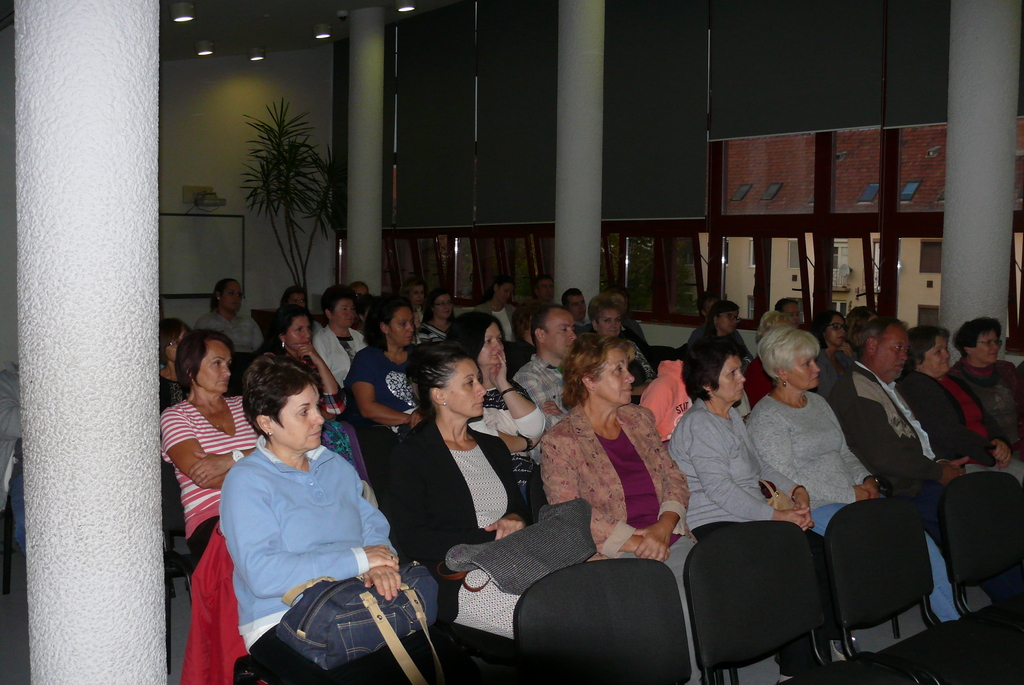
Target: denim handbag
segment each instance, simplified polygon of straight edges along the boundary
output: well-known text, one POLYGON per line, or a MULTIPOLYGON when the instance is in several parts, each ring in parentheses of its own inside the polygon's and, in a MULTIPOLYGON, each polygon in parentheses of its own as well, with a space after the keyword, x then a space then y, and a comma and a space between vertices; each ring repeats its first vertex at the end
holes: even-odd
MULTIPOLYGON (((413 685, 426 685, 426 681, 399 640, 418 630, 423 630, 430 642, 428 627, 436 620, 438 590, 436 582, 425 568, 414 562, 401 567, 402 586, 396 598, 390 601, 385 600, 372 588, 368 589, 359 577, 339 581, 328 577, 317 578, 292 588, 281 600, 291 606, 276 628, 278 637, 291 648, 324 669, 332 669, 388 646, 413 685)), ((437 654, 431 642, 437 685, 443 685, 443 676, 437 654)))

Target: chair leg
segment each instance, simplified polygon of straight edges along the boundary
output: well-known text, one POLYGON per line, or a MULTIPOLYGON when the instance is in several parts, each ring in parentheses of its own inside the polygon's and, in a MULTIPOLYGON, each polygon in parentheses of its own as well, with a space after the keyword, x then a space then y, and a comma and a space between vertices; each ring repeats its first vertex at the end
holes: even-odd
POLYGON ((893 637, 896 641, 900 639, 900 631, 898 619, 898 616, 893 616, 891 620, 892 626, 893 637))
POLYGON ((14 518, 10 495, 8 495, 4 511, 3 557, 2 594, 6 595, 10 594, 11 577, 14 537, 14 518))
POLYGON ((171 664, 171 629, 172 625, 171 620, 171 594, 173 590, 173 580, 165 577, 165 641, 166 663, 167 674, 170 674, 172 669, 171 664))
POLYGON ((729 670, 729 675, 730 685, 739 685, 739 681, 738 672, 736 667, 731 667, 729 670))

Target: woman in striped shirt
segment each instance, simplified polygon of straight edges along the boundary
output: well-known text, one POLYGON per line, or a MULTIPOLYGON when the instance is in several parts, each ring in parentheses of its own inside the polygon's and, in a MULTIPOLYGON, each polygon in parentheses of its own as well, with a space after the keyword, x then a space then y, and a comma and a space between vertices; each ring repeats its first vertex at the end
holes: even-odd
POLYGON ((220 488, 227 472, 236 461, 253 450, 257 435, 244 416, 241 397, 224 398, 228 385, 233 344, 225 334, 205 329, 198 329, 186 335, 178 345, 176 367, 179 384, 188 391, 188 399, 165 410, 161 416, 162 458, 175 466, 175 473, 182 491, 181 496, 185 514, 186 540, 192 553, 201 556, 219 519, 220 488))

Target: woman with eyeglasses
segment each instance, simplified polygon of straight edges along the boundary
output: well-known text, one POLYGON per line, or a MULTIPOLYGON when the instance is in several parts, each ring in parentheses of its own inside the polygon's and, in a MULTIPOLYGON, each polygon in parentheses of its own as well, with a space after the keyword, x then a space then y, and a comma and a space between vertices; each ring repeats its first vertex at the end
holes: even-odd
POLYGON ((1000 324, 996 318, 983 317, 964 323, 953 338, 954 345, 963 356, 949 371, 949 375, 965 381, 981 401, 981 405, 996 422, 1015 456, 1020 459, 1020 440, 1024 432, 1024 384, 1011 363, 997 358, 1002 344, 1000 324))
POLYGON ((709 308, 705 325, 704 338, 727 338, 737 345, 740 351, 740 357, 742 361, 744 371, 753 360, 753 356, 746 347, 737 329, 740 320, 739 307, 736 303, 728 300, 719 300, 709 308))
POLYGON ((827 399, 833 387, 853 362, 843 349, 847 341, 847 327, 843 316, 835 310, 828 310, 817 313, 812 319, 811 332, 817 339, 820 346, 820 352, 816 360, 820 373, 817 392, 823 398, 827 399))
POLYGON ((177 372, 175 362, 177 356, 178 344, 187 333, 191 332, 191 328, 178 318, 165 318, 160 321, 159 326, 160 345, 159 398, 161 413, 169 407, 185 400, 188 394, 178 382, 177 372))
POLYGON ((418 331, 420 343, 439 342, 446 340, 448 331, 453 319, 453 302, 451 294, 443 288, 435 288, 428 293, 423 303, 423 322, 418 331))

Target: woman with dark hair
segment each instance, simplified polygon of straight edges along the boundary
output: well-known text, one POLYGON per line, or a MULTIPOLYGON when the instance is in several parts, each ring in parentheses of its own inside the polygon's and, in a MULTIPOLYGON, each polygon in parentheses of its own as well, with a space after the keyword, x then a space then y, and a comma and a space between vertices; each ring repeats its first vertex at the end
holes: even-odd
MULTIPOLYGON (((427 285, 426 281, 422 277, 414 276, 405 280, 400 289, 399 294, 409 300, 414 314, 414 324, 417 336, 420 327, 424 319, 424 302, 427 285)), ((417 338, 413 342, 419 342, 417 338)))
POLYGON ((847 342, 849 349, 849 356, 854 362, 860 357, 861 335, 867 323, 878 316, 877 312, 873 309, 867 306, 858 306, 849 310, 846 317, 847 333, 847 342))
POLYGON ((506 360, 499 321, 489 314, 474 311, 463 314, 456 318, 449 330, 448 340, 459 344, 475 360, 480 372, 480 381, 485 390, 482 418, 472 422, 472 429, 499 437, 513 455, 516 478, 524 492, 533 468, 533 462, 529 455, 545 430, 545 415, 529 398, 528 391, 507 378, 506 360))
POLYGON ((280 299, 279 307, 283 307, 287 305, 295 305, 303 308, 307 308, 307 294, 304 288, 298 285, 292 285, 285 289, 280 299))
POLYGON ((948 344, 949 330, 933 326, 919 326, 908 330, 910 345, 907 367, 910 372, 899 382, 899 389, 914 415, 927 433, 936 458, 951 461, 969 458, 964 470, 971 472, 993 468, 1005 470, 1024 481, 1024 463, 1013 459, 1009 441, 1002 436, 1002 429, 985 409, 970 383, 950 373, 948 344))
POLYGON ((1000 322, 994 318, 983 317, 964 323, 958 331, 954 339, 954 345, 962 356, 949 371, 950 376, 965 381, 979 399, 981 405, 999 426, 999 435, 1007 441, 1014 455, 1020 458, 1020 441, 1024 433, 1024 383, 1011 363, 997 358, 1002 344, 1000 322))
POLYGON ((820 349, 816 362, 820 370, 817 392, 823 398, 827 399, 834 385, 854 362, 846 353, 847 329, 844 317, 836 310, 826 310, 814 315, 811 324, 811 332, 817 339, 820 349))
POLYGON ((263 335, 258 325, 251 319, 240 313, 243 293, 238 280, 226 278, 217 282, 210 300, 210 312, 199 317, 195 324, 194 329, 206 329, 221 332, 230 338, 236 352, 251 353, 260 347, 263 341, 263 335))
POLYGON ((333 285, 326 289, 321 297, 320 306, 329 326, 313 333, 312 343, 327 364, 338 383, 343 384, 356 354, 365 347, 363 335, 353 328, 356 317, 355 301, 357 297, 351 289, 343 285, 333 285))
POLYGON ((514 340, 514 333, 511 318, 515 310, 514 306, 509 304, 515 291, 515 280, 506 274, 496 275, 492 284, 485 293, 481 301, 474 309, 475 311, 489 313, 497 318, 501 326, 505 340, 514 340))
POLYGON ((624 337, 622 322, 625 312, 621 297, 615 297, 607 293, 602 293, 592 298, 588 306, 588 312, 594 332, 599 335, 623 339, 633 349, 629 364, 629 369, 633 379, 633 395, 640 396, 657 374, 641 350, 637 343, 624 337))
POLYGON ((191 328, 178 318, 167 318, 161 320, 159 324, 160 350, 159 354, 161 367, 159 374, 159 399, 161 412, 168 408, 186 399, 187 393, 178 382, 175 361, 177 354, 177 346, 191 328))
POLYGON ((334 419, 345 410, 345 399, 339 384, 328 366, 312 343, 311 316, 306 308, 295 305, 284 305, 275 312, 266 340, 259 350, 259 354, 286 355, 306 365, 317 380, 321 395, 319 408, 325 420, 334 419))
MULTIPOLYGON (((390 500, 395 539, 401 550, 430 570, 439 583, 438 618, 512 638, 512 614, 518 596, 501 592, 490 582, 480 593, 468 592, 459 581, 443 579, 438 568, 450 548, 459 544, 477 544, 499 539, 524 527, 528 511, 513 474, 509 450, 499 438, 475 431, 469 422, 482 414, 485 394, 477 364, 463 348, 452 341, 417 347, 407 369, 424 419, 391 454, 390 500)), ((465 578, 469 584, 484 585, 478 571, 465 578)))
POLYGON ((357 352, 344 385, 350 390, 355 401, 351 420, 354 425, 385 425, 398 432, 400 427, 413 427, 420 417, 414 415, 415 403, 406 374, 406 369, 414 332, 412 307, 408 300, 400 295, 391 295, 377 301, 370 310, 363 333, 367 347, 357 352))
POLYGON ((435 288, 428 293, 423 304, 423 322, 418 331, 420 342, 440 342, 446 340, 448 331, 453 319, 453 302, 451 294, 445 288, 435 288))
POLYGON ((740 322, 739 307, 736 303, 728 300, 719 300, 709 308, 705 324, 705 338, 726 338, 732 341, 739 349, 739 354, 744 369, 753 361, 753 357, 743 342, 742 338, 737 330, 738 324, 740 322))
MULTIPOLYGON (((342 579, 360 576, 365 586, 387 600, 396 597, 402 584, 397 555, 389 540, 389 521, 364 498, 359 475, 339 456, 321 444, 320 435, 323 419, 316 410, 319 392, 310 369, 289 357, 263 357, 256 359, 244 376, 244 416, 260 434, 256 450, 234 468, 224 484, 222 528, 234 567, 234 587, 237 598, 239 629, 248 651, 287 682, 307 682, 312 664, 281 641, 275 629, 287 609, 280 598, 291 588, 323 574, 342 579)), ((328 671, 320 671, 317 682, 397 682, 405 677, 386 647, 328 671)), ((448 680, 474 682, 472 665, 444 639, 432 634, 448 680)), ((431 653, 424 634, 416 632, 402 640, 422 672, 430 673, 431 653)))
POLYGON ((584 497, 592 507, 591 529, 598 552, 605 557, 645 558, 663 561, 673 570, 684 607, 686 603, 682 582, 683 564, 693 544, 687 523, 687 508, 690 498, 686 478, 667 455, 651 410, 631 404, 632 376, 628 367, 632 346, 623 338, 586 334, 578 337, 562 363, 564 384, 563 399, 570 412, 542 438, 542 475, 548 502, 558 503, 584 497))
MULTIPOLYGON (((806 489, 760 459, 740 414, 733 406, 743 395, 742 350, 726 337, 705 337, 689 348, 683 371, 685 383, 693 404, 680 421, 669 442, 669 453, 686 476, 690 490, 688 522, 698 542, 721 526, 744 521, 765 520, 786 521, 797 525, 806 532, 815 560, 823 608, 826 613, 826 629, 831 631, 835 626, 825 564, 822 538, 810 532, 814 524, 810 511, 810 498, 806 489), (795 507, 784 511, 775 510, 768 502, 760 481, 766 481, 793 500, 795 507)), ((781 675, 793 676, 817 666, 812 645, 807 636, 787 645, 779 653, 781 675)), ((840 637, 837 630, 830 638, 840 637)), ((709 312, 709 328, 713 320, 709 312)))
POLYGON ((231 372, 232 341, 226 336, 216 331, 197 329, 186 335, 177 345, 175 364, 179 383, 188 393, 187 399, 165 410, 161 416, 161 441, 162 458, 175 466, 175 474, 180 486, 186 526, 186 541, 193 554, 201 556, 219 519, 220 488, 226 474, 238 460, 254 448, 257 436, 243 415, 241 397, 224 398, 231 372))

